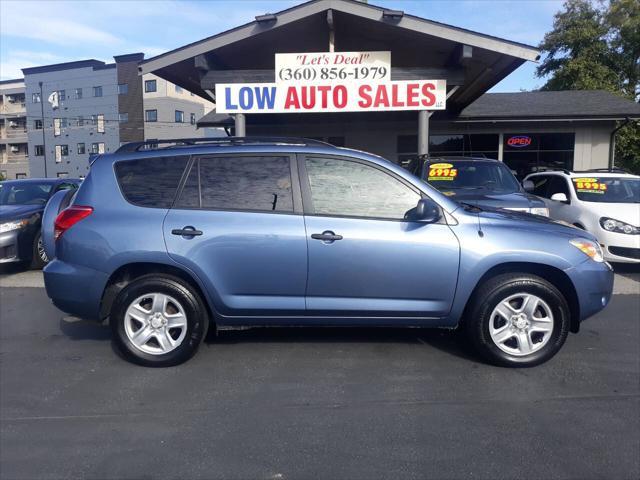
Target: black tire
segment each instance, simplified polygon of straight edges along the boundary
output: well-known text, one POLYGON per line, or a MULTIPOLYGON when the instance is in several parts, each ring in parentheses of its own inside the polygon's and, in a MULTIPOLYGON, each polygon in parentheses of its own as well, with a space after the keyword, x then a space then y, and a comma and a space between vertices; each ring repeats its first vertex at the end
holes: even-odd
POLYGON ((149 274, 136 279, 119 292, 114 301, 110 316, 110 323, 114 343, 120 352, 131 362, 148 367, 168 367, 178 365, 190 359, 195 353, 206 336, 210 320, 207 310, 200 296, 189 284, 174 276, 163 274, 149 274), (139 297, 153 293, 160 293, 174 298, 183 308, 186 318, 186 334, 180 344, 172 351, 162 354, 151 354, 140 350, 129 338, 125 330, 125 317, 128 307, 139 297))
POLYGON ((504 274, 492 278, 475 292, 468 309, 464 324, 468 339, 478 353, 486 360, 495 365, 509 367, 532 367, 548 361, 559 351, 567 338, 570 326, 570 317, 569 308, 566 300, 559 290, 543 278, 529 274, 504 274), (553 328, 545 345, 529 354, 522 356, 513 355, 502 350, 491 337, 490 330, 490 321, 499 321, 500 317, 491 318, 492 313, 498 304, 511 296, 519 293, 532 294, 542 299, 551 310, 553 315, 553 328))
POLYGON ((41 232, 38 232, 35 236, 33 241, 32 250, 32 259, 30 265, 30 269, 36 270, 41 269, 48 263, 48 259, 46 259, 46 254, 44 254, 45 258, 43 259, 40 254, 39 248, 39 243, 41 243, 41 232))

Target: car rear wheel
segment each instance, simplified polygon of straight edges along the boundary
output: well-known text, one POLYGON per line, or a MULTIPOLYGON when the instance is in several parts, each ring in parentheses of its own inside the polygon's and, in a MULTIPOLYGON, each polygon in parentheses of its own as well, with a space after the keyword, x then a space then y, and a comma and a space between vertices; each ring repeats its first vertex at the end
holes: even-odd
POLYGON ((491 279, 475 293, 466 321, 467 333, 471 342, 483 358, 496 365, 515 367, 528 367, 538 365, 552 358, 560 349, 567 338, 570 322, 568 305, 561 292, 550 283, 539 276, 525 274, 505 274, 491 279))
POLYGON ((128 360, 144 366, 161 367, 173 366, 184 362, 194 355, 207 332, 209 320, 206 308, 198 294, 189 284, 171 275, 154 275, 140 277, 125 287, 117 296, 114 302, 110 318, 110 323, 115 344, 128 360))
POLYGON ((32 250, 32 258, 30 268, 33 269, 42 269, 49 261, 48 257, 45 251, 41 233, 38 232, 34 239, 32 250))

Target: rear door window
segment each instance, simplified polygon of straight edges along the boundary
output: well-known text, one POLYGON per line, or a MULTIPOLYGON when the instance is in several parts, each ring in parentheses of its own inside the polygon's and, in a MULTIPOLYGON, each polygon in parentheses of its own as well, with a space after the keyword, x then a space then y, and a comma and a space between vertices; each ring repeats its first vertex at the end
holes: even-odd
POLYGON ((115 167, 116 176, 124 197, 131 203, 139 206, 157 208, 170 208, 174 200, 180 180, 187 165, 189 156, 173 156, 169 157, 156 157, 116 162, 115 167))
POLYGON ((229 210, 275 212, 294 212, 290 160, 289 156, 260 156, 204 156, 195 160, 176 206, 186 208, 197 208, 217 210, 229 210))

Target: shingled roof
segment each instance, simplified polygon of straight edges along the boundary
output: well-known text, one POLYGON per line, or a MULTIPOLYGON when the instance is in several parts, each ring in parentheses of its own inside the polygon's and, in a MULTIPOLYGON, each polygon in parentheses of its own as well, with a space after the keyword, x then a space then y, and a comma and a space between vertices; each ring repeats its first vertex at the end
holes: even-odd
POLYGON ((463 120, 474 119, 506 119, 585 118, 640 118, 640 104, 634 102, 606 91, 598 90, 577 90, 573 91, 545 91, 506 93, 486 93, 460 113, 459 118, 463 120))

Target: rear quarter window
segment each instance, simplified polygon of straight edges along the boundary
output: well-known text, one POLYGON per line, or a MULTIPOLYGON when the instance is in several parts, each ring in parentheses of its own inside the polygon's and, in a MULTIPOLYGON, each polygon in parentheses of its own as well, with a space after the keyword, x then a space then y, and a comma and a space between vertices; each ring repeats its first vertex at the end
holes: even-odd
POLYGON ((122 192, 126 200, 135 205, 154 208, 170 208, 175 197, 179 183, 188 161, 188 156, 157 157, 123 161, 115 163, 115 173, 122 192))

